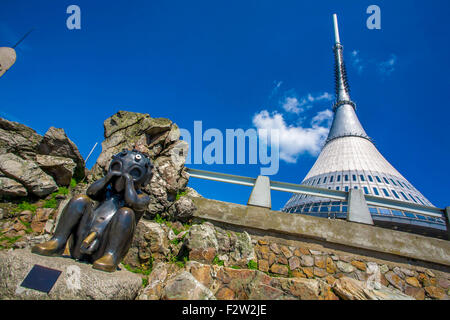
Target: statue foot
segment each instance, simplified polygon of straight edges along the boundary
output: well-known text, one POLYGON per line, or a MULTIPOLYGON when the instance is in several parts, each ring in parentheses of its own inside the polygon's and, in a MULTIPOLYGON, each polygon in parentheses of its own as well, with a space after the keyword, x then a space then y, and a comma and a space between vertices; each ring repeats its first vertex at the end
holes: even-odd
POLYGON ((114 262, 114 257, 111 253, 107 253, 93 263, 93 268, 96 269, 108 272, 112 272, 116 270, 117 266, 114 262))
POLYGON ((35 245, 32 249, 32 253, 35 253, 40 255, 49 256, 57 256, 62 254, 64 250, 64 246, 61 247, 58 241, 56 240, 49 240, 49 241, 39 244, 35 245))

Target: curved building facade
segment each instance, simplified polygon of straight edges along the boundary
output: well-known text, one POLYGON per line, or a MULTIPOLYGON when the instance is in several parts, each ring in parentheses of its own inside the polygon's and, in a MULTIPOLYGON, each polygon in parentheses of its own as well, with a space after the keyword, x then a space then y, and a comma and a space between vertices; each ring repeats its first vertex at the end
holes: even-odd
MULTIPOLYGON (((425 197, 383 157, 363 128, 356 114, 356 105, 351 100, 343 56, 343 48, 340 41, 336 15, 334 15, 335 41, 334 51, 335 57, 335 64, 336 102, 333 108, 334 116, 328 137, 315 163, 301 184, 317 187, 346 191, 353 188, 362 190, 364 194, 413 203, 426 206, 433 206, 431 202, 425 197)), ((434 237, 447 238, 445 218, 434 218, 410 212, 395 210, 372 206, 368 207, 375 225, 434 237)), ((304 214, 327 218, 347 219, 347 201, 335 201, 317 197, 295 194, 284 206, 283 211, 291 213, 304 214)))

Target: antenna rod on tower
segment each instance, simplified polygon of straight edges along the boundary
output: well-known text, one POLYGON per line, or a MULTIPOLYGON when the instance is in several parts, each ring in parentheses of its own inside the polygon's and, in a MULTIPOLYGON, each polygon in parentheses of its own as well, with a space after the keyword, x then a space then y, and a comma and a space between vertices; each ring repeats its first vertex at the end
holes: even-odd
POLYGON ((335 14, 333 14, 334 29, 335 35, 335 42, 336 44, 340 43, 339 31, 338 26, 337 15, 335 14))
POLYGON ((12 48, 14 49, 15 48, 29 35, 33 30, 34 32, 34 29, 32 29, 26 33, 12 48))

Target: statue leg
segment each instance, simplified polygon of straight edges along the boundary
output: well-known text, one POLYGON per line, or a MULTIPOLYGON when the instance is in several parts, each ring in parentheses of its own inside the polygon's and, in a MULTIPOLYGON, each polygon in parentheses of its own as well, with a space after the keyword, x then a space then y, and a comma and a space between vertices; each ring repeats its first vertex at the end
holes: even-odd
POLYGON ((68 239, 75 231, 81 219, 86 212, 90 213, 92 210, 92 204, 89 198, 84 195, 73 197, 63 210, 57 227, 53 236, 49 241, 36 245, 32 248, 32 252, 35 253, 48 256, 59 255, 63 253, 68 239))
POLYGON ((93 265, 93 268, 105 271, 112 272, 116 270, 118 265, 126 254, 131 244, 136 224, 135 212, 129 208, 123 207, 117 211, 111 222, 111 225, 104 239, 105 243, 104 248, 102 251, 102 257, 96 260, 93 265))

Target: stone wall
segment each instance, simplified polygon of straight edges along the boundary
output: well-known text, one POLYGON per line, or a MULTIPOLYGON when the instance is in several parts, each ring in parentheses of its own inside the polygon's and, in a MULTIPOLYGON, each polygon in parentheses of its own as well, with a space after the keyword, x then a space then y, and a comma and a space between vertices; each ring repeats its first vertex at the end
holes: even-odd
POLYGON ((450 294, 450 261, 448 257, 450 250, 448 241, 424 237, 406 233, 342 221, 332 221, 324 219, 286 214, 261 208, 249 207, 201 198, 197 198, 193 200, 198 208, 195 214, 196 219, 206 220, 227 232, 247 232, 251 238, 256 257, 257 269, 271 276, 288 278, 319 279, 333 287, 338 279, 351 278, 365 283, 379 274, 379 283, 385 287, 397 290, 416 299, 448 299, 450 294), (378 242, 377 233, 382 233, 385 241, 404 239, 404 244, 394 252, 391 248, 392 243, 378 242), (367 237, 359 246, 357 242, 352 243, 350 233, 364 228, 368 231, 359 235, 367 237), (296 226, 290 219, 300 219, 303 224, 309 227, 307 233, 300 229, 288 231, 284 226, 296 226), (342 232, 348 235, 346 242, 334 241, 335 237, 329 232, 342 232), (422 255, 422 248, 432 248, 432 252, 440 256, 422 255))

